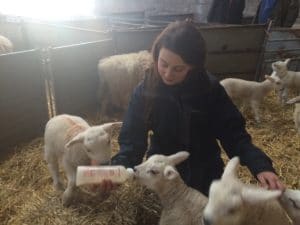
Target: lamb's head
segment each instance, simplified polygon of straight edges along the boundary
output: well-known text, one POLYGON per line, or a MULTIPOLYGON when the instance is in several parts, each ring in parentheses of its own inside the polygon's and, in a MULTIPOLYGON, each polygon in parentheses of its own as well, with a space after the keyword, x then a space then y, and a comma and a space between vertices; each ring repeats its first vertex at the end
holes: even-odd
POLYGON ((277 76, 279 76, 281 78, 286 75, 288 70, 287 66, 290 61, 290 59, 286 59, 285 61, 277 61, 273 63, 272 64, 272 68, 275 73, 276 71, 277 76))
POLYGON ((237 170, 239 163, 239 157, 235 157, 229 161, 220 180, 217 180, 212 183, 210 187, 208 204, 206 206, 204 210, 203 217, 203 223, 206 225, 222 225, 239 224, 243 224, 243 220, 245 212, 254 205, 269 200, 278 198, 281 194, 281 191, 277 191, 265 190, 265 189, 244 184, 239 180, 237 174, 237 170))
POLYGON ((271 82, 273 86, 275 91, 278 92, 284 91, 283 90, 285 87, 284 83, 277 75, 273 74, 271 76, 267 75, 265 75, 265 79, 270 81, 271 82))
POLYGON ((295 225, 300 225, 300 190, 298 190, 286 189, 282 196, 281 195, 280 202, 281 204, 291 218, 294 222, 295 225))
POLYGON ((91 160, 94 160, 100 164, 109 162, 111 157, 111 144, 112 128, 121 124, 123 123, 119 122, 114 122, 112 123, 106 123, 101 125, 95 126, 90 127, 84 131, 78 134, 74 137, 66 144, 66 148, 68 148, 69 150, 73 150, 69 149, 74 145, 79 143, 83 145, 86 153, 91 160))
POLYGON ((169 156, 157 154, 150 157, 146 161, 139 165, 134 167, 135 173, 135 177, 137 181, 141 184, 154 191, 159 191, 160 188, 165 182, 170 181, 178 177, 180 175, 174 167, 189 157, 189 153, 185 151, 182 151, 169 156))

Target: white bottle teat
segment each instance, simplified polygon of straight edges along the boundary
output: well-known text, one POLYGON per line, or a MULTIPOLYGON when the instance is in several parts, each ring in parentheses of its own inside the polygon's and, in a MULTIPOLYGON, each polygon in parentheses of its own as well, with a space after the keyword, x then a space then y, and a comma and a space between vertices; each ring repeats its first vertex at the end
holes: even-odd
POLYGON ((129 168, 126 169, 124 166, 78 166, 77 168, 76 181, 76 185, 78 186, 86 184, 95 184, 100 183, 104 180, 110 180, 114 183, 122 183, 126 181, 128 179, 133 178, 134 174, 134 173, 133 169, 129 168))

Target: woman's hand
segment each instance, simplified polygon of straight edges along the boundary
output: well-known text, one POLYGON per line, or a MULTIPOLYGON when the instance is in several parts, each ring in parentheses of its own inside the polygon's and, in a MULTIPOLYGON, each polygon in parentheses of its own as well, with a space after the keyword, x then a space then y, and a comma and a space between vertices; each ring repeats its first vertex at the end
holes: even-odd
POLYGON ((119 187, 121 185, 112 183, 112 181, 110 180, 103 180, 101 184, 100 183, 101 187, 100 187, 102 192, 108 194, 112 191, 119 187))
POLYGON ((262 187, 267 189, 274 190, 279 190, 283 191, 285 190, 285 186, 280 180, 278 176, 274 173, 269 171, 264 171, 266 172, 262 172, 258 174, 257 173, 257 178, 259 181, 262 187))

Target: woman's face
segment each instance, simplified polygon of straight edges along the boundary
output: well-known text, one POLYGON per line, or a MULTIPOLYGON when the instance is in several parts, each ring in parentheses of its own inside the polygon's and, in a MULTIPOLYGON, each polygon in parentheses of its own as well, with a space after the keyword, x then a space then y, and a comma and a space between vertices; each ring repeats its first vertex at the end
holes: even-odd
POLYGON ((161 48, 159 53, 158 60, 158 72, 161 77, 163 81, 166 85, 175 85, 181 83, 186 77, 188 73, 191 69, 192 67, 184 62, 182 58, 177 54, 165 48, 161 48))

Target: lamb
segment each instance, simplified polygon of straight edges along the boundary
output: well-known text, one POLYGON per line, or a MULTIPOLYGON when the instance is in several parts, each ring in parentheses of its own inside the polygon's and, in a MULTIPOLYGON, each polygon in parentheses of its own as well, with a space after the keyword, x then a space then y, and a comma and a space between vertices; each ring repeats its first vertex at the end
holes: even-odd
POLYGON ((273 72, 271 76, 273 77, 275 76, 279 77, 282 81, 282 84, 284 88, 279 92, 279 98, 282 104, 284 104, 287 100, 288 94, 288 90, 291 89, 299 90, 300 88, 300 72, 290 71, 288 70, 287 66, 290 61, 290 59, 286 59, 285 61, 279 61, 272 63, 272 66, 273 72))
POLYGON ((2 54, 9 53, 13 51, 13 45, 11 41, 7 38, 1 35, 0 36, 0 54, 2 54))
POLYGON ((287 189, 281 197, 280 200, 280 202, 283 207, 287 212, 290 217, 294 223, 294 225, 300 225, 300 190, 295 190, 287 189))
POLYGON ((277 90, 281 90, 282 86, 281 80, 277 77, 273 77, 265 75, 266 80, 262 82, 251 81, 235 78, 229 78, 223 79, 220 83, 225 89, 226 92, 229 96, 234 102, 241 102, 247 105, 250 105, 255 117, 256 122, 260 123, 259 107, 264 98, 268 93, 274 89, 277 90))
POLYGON ((147 51, 142 51, 131 53, 111 56, 100 60, 98 66, 99 79, 98 98, 100 105, 100 112, 102 116, 113 113, 108 109, 112 109, 121 113, 125 112, 128 105, 129 99, 132 92, 134 88, 143 78, 145 74, 150 68, 153 62, 151 54, 147 51))
POLYGON ((283 78, 286 75, 288 71, 287 66, 290 61, 290 59, 289 58, 284 61, 277 61, 272 63, 273 74, 276 73, 276 76, 281 77, 279 78, 283 78))
POLYGON ((111 148, 110 144, 111 136, 111 130, 115 124, 119 126, 120 122, 110 123, 106 123, 102 125, 94 126, 90 126, 85 120, 80 117, 66 114, 62 114, 54 117, 49 120, 46 125, 44 137, 44 156, 53 179, 53 183, 55 190, 59 190, 64 191, 62 196, 63 205, 69 206, 75 196, 76 186, 75 187, 77 165, 89 165, 93 159, 95 164, 99 164, 109 162, 111 155, 111 148), (64 190, 63 183, 59 171, 59 164, 61 164, 66 174, 68 182, 65 191, 64 190))
POLYGON ((158 196, 162 204, 162 211, 159 225, 168 225, 172 224, 174 225, 178 224, 183 225, 201 225, 202 212, 207 202, 207 197, 196 190, 187 186, 184 182, 175 168, 176 165, 188 158, 189 154, 188 152, 183 151, 169 156, 159 155, 153 155, 146 161, 135 167, 135 177, 138 182, 155 192, 158 196))
POLYGON ((288 104, 295 104, 295 107, 293 115, 295 127, 298 133, 300 134, 300 96, 296 96, 298 97, 295 97, 291 99, 286 102, 288 104))
POLYGON ((279 190, 268 190, 249 184, 245 184, 240 181, 237 176, 237 170, 239 163, 239 158, 234 156, 228 163, 220 180, 216 180, 211 184, 209 192, 209 199, 203 213, 203 220, 205 225, 282 225, 292 224, 287 214, 289 211, 283 208, 291 206, 287 203, 285 206, 281 205, 278 199, 283 193, 279 190))

